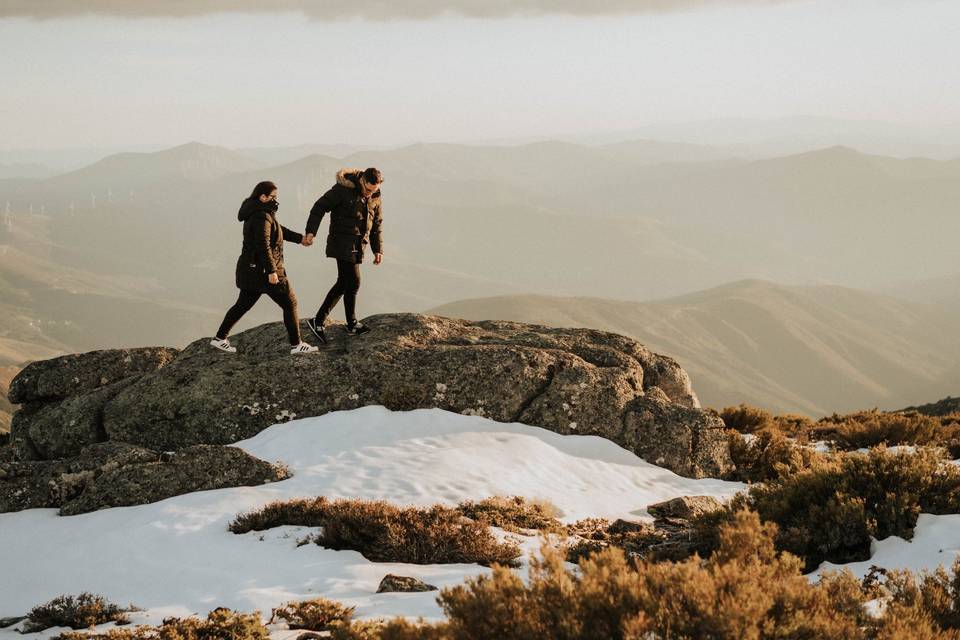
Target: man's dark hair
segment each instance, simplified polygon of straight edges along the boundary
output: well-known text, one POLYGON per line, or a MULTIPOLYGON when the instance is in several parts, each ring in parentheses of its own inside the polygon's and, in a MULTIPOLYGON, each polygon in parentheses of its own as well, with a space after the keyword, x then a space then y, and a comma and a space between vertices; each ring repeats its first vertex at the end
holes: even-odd
POLYGON ((364 170, 362 174, 364 180, 369 184, 374 185, 378 185, 383 182, 382 175, 379 169, 371 167, 364 170))

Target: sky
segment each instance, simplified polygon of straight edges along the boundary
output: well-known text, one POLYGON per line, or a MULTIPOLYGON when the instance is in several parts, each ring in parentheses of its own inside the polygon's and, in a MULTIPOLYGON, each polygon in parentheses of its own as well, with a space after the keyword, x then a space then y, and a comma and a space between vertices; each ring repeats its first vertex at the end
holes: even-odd
POLYGON ((881 121, 914 126, 956 125, 960 120, 960 3, 955 0, 814 0, 752 1, 678 0, 583 2, 534 0, 442 3, 362 0, 351 3, 285 0, 272 3, 218 0, 121 2, 117 0, 10 0, 0 7, 0 76, 5 80, 0 109, 0 149, 173 145, 193 140, 233 147, 334 143, 383 146, 419 141, 474 141, 609 131, 655 124, 718 118, 771 118, 806 115, 881 121))

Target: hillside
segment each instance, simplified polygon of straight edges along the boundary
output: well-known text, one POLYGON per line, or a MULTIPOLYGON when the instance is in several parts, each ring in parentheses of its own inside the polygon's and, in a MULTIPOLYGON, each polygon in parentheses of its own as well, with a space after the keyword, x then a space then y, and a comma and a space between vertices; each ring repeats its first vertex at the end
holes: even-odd
MULTIPOLYGON (((2 180, 0 187, 4 200, 0 245, 8 253, 0 265, 17 301, 33 290, 26 316, 63 323, 65 307, 86 318, 71 337, 60 329, 52 337, 77 349, 117 336, 120 344, 155 343, 183 344, 199 335, 209 334, 236 297, 232 271, 241 240, 235 211, 254 183, 269 177, 280 185, 280 220, 290 228, 302 229, 311 203, 332 184, 336 170, 345 165, 380 165, 388 179, 384 187, 386 259, 382 267, 365 266, 359 313, 421 311, 453 300, 527 293, 629 300, 659 299, 747 278, 787 282, 831 282, 883 291, 906 274, 935 283, 935 291, 948 291, 955 271, 953 240, 960 232, 955 212, 960 203, 960 163, 870 156, 841 146, 780 158, 736 159, 714 148, 640 141, 594 147, 553 141, 511 147, 430 144, 355 152, 343 159, 315 154, 271 168, 234 151, 194 143, 158 152, 114 155, 78 171, 45 180, 2 180)), ((335 277, 335 265, 317 248, 288 247, 288 269, 304 315, 314 312, 335 277)), ((273 306, 262 302, 239 328, 276 318, 273 306)), ((795 390, 781 388, 777 406, 812 406, 797 399, 785 402, 795 390)), ((884 397, 877 389, 860 399, 884 397)))
POLYGON ((586 298, 563 298, 529 295, 464 300, 436 307, 433 312, 470 319, 502 319, 562 326, 591 327, 625 333, 658 350, 673 354, 690 374, 705 405, 717 407, 749 402, 777 411, 797 411, 813 416, 871 406, 894 409, 955 392, 960 388, 960 337, 955 330, 960 318, 949 311, 865 292, 835 286, 795 287, 757 281, 744 281, 680 297, 643 303, 586 298))
MULTIPOLYGON (((170 290, 176 281, 186 302, 204 302, 234 260, 238 238, 233 213, 255 182, 269 177, 280 185, 281 221, 301 229, 311 203, 332 184, 338 167, 379 165, 387 177, 384 195, 390 264, 402 264, 421 295, 407 296, 411 289, 388 269, 368 283, 390 306, 375 311, 438 304, 450 299, 532 291, 553 295, 580 295, 639 300, 674 295, 744 278, 815 282, 822 280, 863 288, 885 285, 910 273, 921 279, 956 273, 949 240, 960 232, 954 211, 960 202, 960 162, 887 158, 836 147, 784 157, 746 160, 714 148, 636 141, 596 147, 551 141, 510 147, 431 144, 355 152, 342 159, 316 154, 269 168, 227 149, 191 144, 154 153, 112 156, 76 172, 44 180, 4 180, 0 186, 15 223, 41 211, 52 220, 49 238, 66 249, 57 259, 78 269, 159 278, 170 290), (450 275, 433 296, 437 276, 441 271, 450 275)), ((315 273, 317 258, 290 251, 292 264, 300 273, 315 273)))

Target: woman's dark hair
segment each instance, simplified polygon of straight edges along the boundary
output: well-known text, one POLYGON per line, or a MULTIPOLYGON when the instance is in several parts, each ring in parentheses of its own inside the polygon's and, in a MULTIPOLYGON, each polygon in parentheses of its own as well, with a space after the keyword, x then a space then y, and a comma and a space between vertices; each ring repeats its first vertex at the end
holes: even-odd
POLYGON ((257 198, 262 195, 269 195, 278 188, 272 181, 262 181, 255 186, 251 194, 250 198, 257 198))
POLYGON ((364 170, 362 175, 367 184, 374 185, 378 185, 383 182, 382 174, 379 169, 371 167, 364 170))

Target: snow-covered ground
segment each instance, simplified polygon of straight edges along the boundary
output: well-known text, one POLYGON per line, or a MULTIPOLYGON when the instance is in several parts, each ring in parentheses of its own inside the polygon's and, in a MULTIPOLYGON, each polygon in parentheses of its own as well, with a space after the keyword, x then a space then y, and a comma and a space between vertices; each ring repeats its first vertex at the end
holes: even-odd
POLYGON ((874 540, 871 545, 871 558, 865 561, 838 565, 827 562, 823 563, 816 572, 817 576, 822 570, 848 569, 861 578, 867 574, 872 566, 887 568, 908 569, 918 573, 922 571, 931 571, 942 565, 949 570, 960 551, 960 514, 940 515, 920 514, 912 539, 908 541, 900 537, 892 536, 880 541, 874 540))
MULTIPOLYGON (((323 596, 357 607, 357 617, 404 615, 439 618, 435 593, 375 594, 379 582, 387 572, 415 576, 441 588, 489 570, 475 565, 408 565, 372 563, 356 552, 327 550, 313 544, 297 547, 296 542, 310 531, 292 526, 238 536, 227 531, 227 523, 237 514, 278 499, 318 495, 388 500, 399 505, 430 505, 498 495, 518 495, 549 500, 561 509, 565 522, 587 517, 647 518, 646 505, 676 496, 698 494, 727 498, 743 487, 738 483, 688 479, 648 463, 607 440, 592 436, 562 436, 544 429, 433 410, 394 413, 377 406, 278 424, 236 445, 262 459, 287 463, 295 475, 290 479, 266 485, 192 493, 147 505, 117 508, 64 518, 49 509, 0 514, 0 617, 20 615, 58 595, 91 591, 119 604, 133 603, 147 610, 131 617, 136 622, 158 623, 166 615, 204 614, 219 606, 265 612, 288 601, 323 596)), ((529 537, 522 546, 531 553, 540 543, 529 537)), ((6 629, 0 637, 21 637, 6 629)), ((53 629, 31 637, 55 635, 53 629)))
MULTIPOLYGON (((475 565, 412 565, 372 563, 356 552, 327 550, 313 544, 295 546, 310 530, 290 526, 237 536, 227 531, 227 523, 237 514, 278 499, 315 496, 385 499, 399 505, 430 505, 498 495, 518 495, 549 500, 561 509, 565 522, 591 517, 643 519, 649 504, 681 495, 712 495, 726 499, 744 485, 712 479, 691 480, 648 463, 605 439, 591 436, 562 436, 544 429, 433 410, 394 413, 376 406, 276 425, 236 445, 263 459, 287 463, 295 475, 291 479, 267 485, 193 493, 146 505, 110 509, 64 518, 51 509, 0 514, 0 617, 20 615, 58 595, 96 592, 119 604, 133 603, 147 610, 131 616, 134 622, 159 623, 164 616, 202 615, 219 606, 265 612, 288 601, 323 596, 357 607, 357 617, 404 615, 439 618, 436 593, 375 594, 379 582, 386 573, 415 576, 442 588, 489 570, 475 565)), ((874 559, 849 566, 861 575, 872 565, 921 569, 951 564, 960 547, 960 516, 921 516, 913 543, 894 538, 877 543, 874 559)), ((522 545, 527 554, 540 545, 535 538, 525 538, 522 545)), ((24 637, 9 629, 0 631, 0 640, 24 637)), ((56 634, 55 629, 29 636, 42 639, 56 634)), ((276 631, 273 638, 285 640, 292 632, 276 631)))

